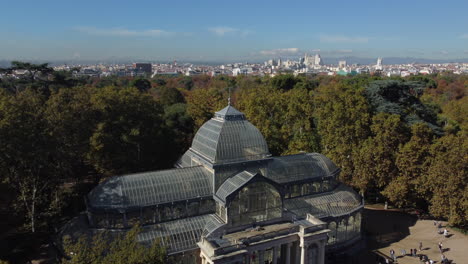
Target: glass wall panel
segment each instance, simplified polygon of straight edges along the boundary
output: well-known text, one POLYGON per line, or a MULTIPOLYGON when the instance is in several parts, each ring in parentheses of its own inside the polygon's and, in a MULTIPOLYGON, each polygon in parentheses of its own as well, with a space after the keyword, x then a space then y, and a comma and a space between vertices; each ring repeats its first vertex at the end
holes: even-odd
POLYGON ((143 210, 143 224, 150 224, 155 223, 155 219, 154 214, 155 210, 153 208, 147 207, 141 210, 143 210))
POLYGON ((205 199, 200 201, 200 207, 199 214, 215 213, 215 204, 214 200, 210 199, 205 199))
POLYGON ((333 190, 334 187, 333 186, 331 182, 329 181, 331 180, 324 180, 322 183, 322 192, 327 192, 333 190))
POLYGON ((256 182, 244 187, 237 195, 228 207, 229 218, 231 225, 238 225, 251 224, 257 222, 259 222, 281 217, 282 208, 280 195, 276 189, 270 184, 263 182, 256 182))
POLYGON ((359 211, 357 214, 356 212, 354 219, 355 225, 355 229, 358 234, 360 234, 361 230, 361 214, 359 211))
POLYGON ((311 192, 311 184, 309 183, 304 183, 302 186, 302 190, 301 194, 304 195, 309 195, 311 192))
POLYGON ((355 230, 354 217, 352 216, 351 215, 348 219, 347 225, 347 229, 348 235, 347 234, 348 239, 353 238, 356 234, 355 230))
POLYGON ((140 212, 139 210, 137 211, 128 212, 126 215, 127 217, 127 223, 129 227, 132 227, 138 224, 140 224, 140 212))
POLYGON ((171 205, 166 205, 159 207, 160 209, 161 217, 161 221, 166 221, 171 220, 173 219, 173 215, 171 205))
POLYGON ((336 222, 333 222, 333 221, 328 224, 328 229, 330 229, 330 231, 328 235, 329 236, 328 243, 328 244, 332 244, 336 243, 336 236, 337 226, 336 222))
POLYGON ((173 217, 176 219, 182 218, 187 216, 186 203, 187 202, 178 202, 173 205, 173 217))
POLYGON ((199 202, 197 201, 193 202, 190 202, 188 205, 188 215, 191 216, 195 216, 199 214, 199 202))
POLYGON ((338 223, 337 232, 337 243, 340 243, 346 240, 346 221, 347 220, 343 219, 338 223))
POLYGON ((301 185, 295 184, 290 187, 290 197, 292 198, 297 197, 301 195, 301 185))
POLYGON ((317 193, 321 192, 321 183, 319 182, 313 182, 312 185, 312 191, 313 193, 317 193))
POLYGON ((103 228, 107 227, 108 223, 107 222, 107 217, 105 213, 93 213, 93 219, 94 223, 97 228, 103 228))

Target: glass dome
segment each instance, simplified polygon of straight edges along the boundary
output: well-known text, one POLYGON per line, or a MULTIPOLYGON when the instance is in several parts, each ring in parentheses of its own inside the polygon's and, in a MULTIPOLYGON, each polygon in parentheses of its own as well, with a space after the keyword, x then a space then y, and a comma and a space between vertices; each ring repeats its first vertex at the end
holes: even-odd
POLYGON ((267 144, 263 136, 256 127, 246 120, 245 115, 230 105, 215 113, 215 116, 204 124, 198 131, 193 140, 191 150, 203 157, 213 164, 228 163, 261 159, 270 156, 267 144))

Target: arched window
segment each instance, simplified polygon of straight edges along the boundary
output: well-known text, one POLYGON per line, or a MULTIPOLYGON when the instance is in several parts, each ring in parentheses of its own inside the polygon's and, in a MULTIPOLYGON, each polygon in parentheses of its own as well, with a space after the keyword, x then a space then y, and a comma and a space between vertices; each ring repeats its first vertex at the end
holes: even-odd
POLYGON ((233 225, 242 225, 265 221, 281 217, 282 210, 281 197, 278 191, 270 184, 263 182, 257 182, 247 185, 239 191, 233 201, 228 206, 229 221, 233 225))

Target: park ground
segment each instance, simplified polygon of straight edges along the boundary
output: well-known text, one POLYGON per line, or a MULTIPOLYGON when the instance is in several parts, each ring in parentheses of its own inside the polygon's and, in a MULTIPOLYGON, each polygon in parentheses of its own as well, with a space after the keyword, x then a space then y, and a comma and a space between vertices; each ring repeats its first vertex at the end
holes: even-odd
POLYGON ((419 258, 410 256, 409 257, 410 249, 419 249, 419 243, 422 242, 422 251, 417 253, 426 255, 436 263, 441 263, 441 254, 438 247, 438 243, 442 241, 444 254, 454 264, 463 264, 468 263, 468 236, 456 230, 449 227, 446 222, 440 221, 442 228, 446 228, 449 232, 450 236, 447 238, 442 235, 437 233, 437 229, 434 225, 434 219, 422 219, 417 215, 410 212, 404 212, 400 210, 385 209, 380 205, 371 205, 366 207, 365 214, 365 230, 367 237, 367 248, 365 261, 360 263, 378 263, 377 256, 390 258, 390 250, 393 249, 398 257, 396 261, 400 264, 420 264, 419 258), (407 256, 402 256, 401 251, 403 248, 406 252, 407 256))

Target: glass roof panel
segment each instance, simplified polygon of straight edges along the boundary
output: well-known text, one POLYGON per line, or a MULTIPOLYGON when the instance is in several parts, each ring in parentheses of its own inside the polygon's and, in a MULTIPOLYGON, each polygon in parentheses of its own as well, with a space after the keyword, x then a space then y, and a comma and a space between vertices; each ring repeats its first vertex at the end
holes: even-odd
POLYGON ((198 248, 196 243, 200 240, 205 224, 212 218, 211 215, 203 215, 162 223, 143 227, 141 232, 138 237, 138 241, 149 245, 157 238, 161 239, 162 246, 166 247, 168 253, 173 253, 198 248))
POLYGON ((115 208, 135 207, 146 206, 195 198, 212 196, 212 174, 207 170, 200 166, 198 167, 193 167, 160 171, 140 173, 113 177, 99 185, 88 194, 89 202, 92 207, 96 208, 100 207, 115 208))
POLYGON ((335 190, 331 192, 290 199, 284 199, 284 207, 288 210, 301 217, 306 217, 307 213, 308 213, 318 218, 330 217, 336 217, 351 213, 363 206, 361 199, 357 193, 353 189, 342 184, 340 184, 335 190))
POLYGON ((291 182, 323 177, 334 176, 339 172, 339 168, 327 158, 321 154, 317 153, 306 153, 302 154, 275 157, 269 162, 265 172, 267 177, 279 183, 291 182))

